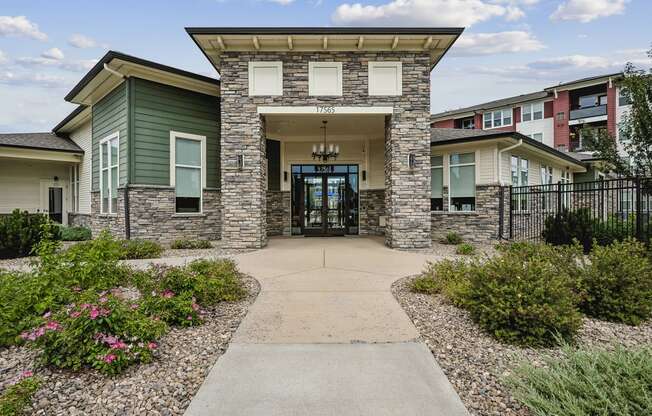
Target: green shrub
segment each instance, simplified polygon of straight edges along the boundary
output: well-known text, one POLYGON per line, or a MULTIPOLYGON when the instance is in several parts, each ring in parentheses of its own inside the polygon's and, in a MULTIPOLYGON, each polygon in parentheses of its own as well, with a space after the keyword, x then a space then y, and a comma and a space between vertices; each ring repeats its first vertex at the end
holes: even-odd
POLYGON ((411 290, 414 292, 432 295, 436 294, 441 292, 441 286, 439 282, 432 276, 428 275, 421 275, 412 280, 411 285, 411 290))
POLYGON ((442 244, 457 245, 463 242, 463 241, 462 237, 458 234, 454 232, 450 232, 440 241, 442 244))
POLYGON ((564 339, 572 338, 581 324, 581 316, 577 309, 578 296, 575 282, 564 269, 559 267, 545 254, 532 254, 526 251, 509 250, 482 263, 474 263, 468 273, 469 285, 463 299, 464 306, 479 325, 500 340, 512 343, 537 346, 554 344, 559 336, 564 339))
POLYGON ((543 368, 527 364, 520 367, 506 380, 516 398, 528 407, 534 416, 562 415, 569 416, 611 415, 628 416, 640 416, 652 414, 652 396, 649 391, 652 384, 652 350, 649 346, 629 350, 619 346, 612 351, 585 349, 574 350, 566 345, 563 358, 555 358, 547 357, 543 368))
POLYGON ((545 219, 542 235, 546 243, 554 245, 569 245, 573 243, 573 240, 577 240, 583 247, 585 252, 590 251, 593 241, 596 223, 592 217, 590 209, 586 208, 582 208, 575 211, 565 209, 545 219))
POLYGON ((173 326, 183 326, 181 327, 200 325, 202 321, 198 305, 190 292, 184 292, 177 294, 170 290, 166 290, 162 292, 155 292, 147 294, 143 299, 141 304, 142 311, 149 316, 153 317, 173 326))
POLYGON ((175 240, 171 245, 171 249, 208 249, 212 248, 211 242, 207 240, 192 240, 182 239, 180 240, 175 240))
POLYGON ((451 260, 444 260, 436 263, 428 263, 424 272, 418 279, 422 281, 419 284, 428 294, 441 293, 455 305, 462 306, 468 291, 469 283, 469 274, 478 265, 460 260, 455 261, 451 260))
POLYGON ((468 243, 462 243, 457 246, 456 250, 456 254, 461 255, 470 255, 475 253, 475 248, 472 244, 468 243))
POLYGON ((26 256, 32 254, 32 251, 44 236, 44 233, 49 235, 53 239, 59 239, 60 237, 57 227, 52 222, 47 215, 39 214, 30 214, 26 211, 21 211, 16 209, 9 215, 0 216, 0 258, 9 258, 26 256))
POLYGON ((107 374, 118 374, 131 364, 151 361, 154 351, 157 347, 156 340, 166 332, 166 326, 164 322, 153 319, 145 314, 138 304, 127 302, 111 294, 87 292, 75 303, 49 316, 43 325, 21 334, 21 338, 29 342, 42 352, 40 359, 43 364, 75 370, 85 367, 91 367, 107 374))
POLYGON ((16 416, 25 414, 25 410, 31 404, 33 395, 40 385, 40 380, 36 377, 32 376, 30 372, 25 372, 29 374, 23 376, 15 383, 7 387, 0 396, 0 416, 16 416))
POLYGON ((652 316, 652 265, 646 253, 646 247, 641 243, 630 239, 623 242, 616 242, 608 246, 594 246, 589 256, 589 260, 582 277, 582 286, 585 291, 586 295, 580 306, 581 310, 590 316, 601 319, 635 325, 639 324, 652 316))
POLYGON ((92 234, 90 229, 86 227, 75 227, 59 226, 62 241, 84 241, 92 239, 92 234))
POLYGON ((123 252, 121 258, 124 259, 142 259, 159 258, 163 250, 160 244, 152 241, 134 239, 136 240, 122 240, 121 244, 123 252))

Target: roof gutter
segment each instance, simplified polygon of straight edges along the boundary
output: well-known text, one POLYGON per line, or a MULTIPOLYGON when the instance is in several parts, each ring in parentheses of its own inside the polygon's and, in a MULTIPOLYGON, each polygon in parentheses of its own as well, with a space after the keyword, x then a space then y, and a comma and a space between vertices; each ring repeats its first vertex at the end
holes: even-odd
POLYGON ((503 181, 501 173, 502 171, 501 167, 502 163, 502 154, 507 151, 512 150, 522 145, 523 143, 523 139, 519 139, 517 143, 504 149, 499 150, 498 155, 498 172, 497 172, 499 180, 499 184, 504 187, 504 181, 503 181))
POLYGON ((114 75, 122 79, 126 79, 127 77, 126 75, 110 67, 109 67, 107 63, 104 63, 103 66, 104 69, 113 75, 114 75))

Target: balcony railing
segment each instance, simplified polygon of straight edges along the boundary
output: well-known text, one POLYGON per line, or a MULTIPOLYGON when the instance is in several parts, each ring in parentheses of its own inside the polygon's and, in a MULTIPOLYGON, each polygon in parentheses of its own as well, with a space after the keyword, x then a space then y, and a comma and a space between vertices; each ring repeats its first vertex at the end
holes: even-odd
POLYGON ((598 106, 590 107, 573 110, 570 111, 570 120, 584 119, 587 118, 599 116, 607 115, 607 105, 600 105, 598 106))

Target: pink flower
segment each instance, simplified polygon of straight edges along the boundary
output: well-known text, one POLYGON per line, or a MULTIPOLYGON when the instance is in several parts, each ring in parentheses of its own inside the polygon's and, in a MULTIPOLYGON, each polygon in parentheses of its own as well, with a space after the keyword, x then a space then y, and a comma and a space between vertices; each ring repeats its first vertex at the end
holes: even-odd
POLYGON ((148 349, 153 350, 157 349, 158 347, 158 345, 154 342, 149 342, 147 345, 148 349))
POLYGON ((20 375, 20 379, 28 378, 33 376, 35 374, 30 370, 25 370, 27 371, 23 371, 20 375))
POLYGON ((78 293, 82 291, 81 287, 75 287, 74 286, 73 291, 78 293))
POLYGON ((127 348, 127 344, 122 341, 118 340, 118 341, 110 345, 111 348, 119 350, 122 350, 127 348))
POLYGON ((103 361, 109 364, 116 360, 117 358, 118 357, 114 354, 108 353, 103 359, 103 361))
POLYGON ((190 315, 188 315, 186 319, 189 321, 192 321, 193 317, 190 315))
POLYGON ((109 300, 105 297, 101 297, 99 300, 99 302, 103 304, 107 302, 109 300))
POLYGON ((87 303, 85 303, 80 306, 81 310, 84 310, 89 309, 93 306, 87 303))
POLYGON ((117 343, 119 340, 117 337, 113 336, 103 336, 103 337, 102 341, 110 345, 117 343))
POLYGON ((105 308, 101 308, 99 311, 100 315, 102 316, 106 316, 110 315, 111 311, 110 309, 105 308))
POLYGON ((162 293, 162 297, 167 298, 171 298, 175 296, 175 293, 172 291, 168 289, 167 289, 162 293))
POLYGON ((47 319, 51 316, 51 312, 49 311, 47 312, 43 315, 44 320, 45 319, 47 319))
POLYGON ((79 318, 77 317, 81 316, 81 312, 77 311, 73 311, 68 315, 72 318, 79 318))
POLYGON ((47 330, 51 330, 56 331, 61 329, 61 325, 58 322, 54 321, 50 321, 46 323, 45 327, 47 330))
POLYGON ((138 309, 139 305, 134 303, 135 304, 131 304, 130 306, 131 310, 134 310, 138 309))
POLYGON ((199 309, 199 305, 197 303, 193 302, 191 306, 194 311, 198 311, 199 309))
POLYGON ((95 320, 100 314, 99 310, 95 307, 92 307, 92 308, 89 314, 90 319, 95 320))
POLYGON ((33 335, 35 338, 33 339, 39 338, 45 334, 45 327, 39 327, 33 334, 33 335))

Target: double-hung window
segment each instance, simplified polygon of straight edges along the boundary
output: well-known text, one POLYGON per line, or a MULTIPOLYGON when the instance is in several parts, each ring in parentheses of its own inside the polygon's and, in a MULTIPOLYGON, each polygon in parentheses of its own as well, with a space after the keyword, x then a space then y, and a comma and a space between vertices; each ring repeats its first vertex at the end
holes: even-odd
POLYGON ((175 189, 175 204, 177 213, 202 213, 202 193, 205 183, 206 137, 192 134, 182 133, 170 131, 171 169, 170 176, 171 184, 175 189))
POLYGON ((556 191, 552 188, 553 181, 553 167, 545 165, 541 165, 540 172, 541 178, 542 206, 544 210, 552 210, 552 201, 551 194, 556 191))
POLYGON ((443 211, 443 156, 431 156, 431 211, 443 211))
POLYGON ((456 153, 449 156, 450 173, 449 174, 449 211, 475 211, 475 153, 456 153))
POLYGON ((560 180, 562 194, 562 204, 564 208, 569 208, 570 206, 571 191, 572 191, 570 184, 571 184, 571 173, 566 170, 562 170, 560 180))
POLYGON ((543 133, 539 132, 540 133, 533 133, 529 135, 529 137, 539 142, 543 142, 543 133))
MULTIPOLYGON (((517 156, 511 155, 511 169, 512 185, 516 187, 528 186, 529 166, 529 162, 527 159, 517 156)), ((518 209, 524 211, 528 209, 527 190, 516 191, 517 195, 514 202, 518 209)))
POLYGON ((79 212, 79 165, 77 164, 70 168, 71 190, 71 204, 72 212, 79 212))
POLYGON ((522 121, 527 122, 535 120, 539 120, 543 119, 543 105, 542 101, 537 103, 533 103, 522 105, 522 121))
POLYGON ((484 129, 499 128, 497 127, 512 126, 512 108, 504 108, 506 109, 497 110, 484 113, 483 118, 483 123, 484 129))
POLYGON ((115 214, 117 211, 117 191, 119 179, 119 131, 100 141, 100 187, 101 213, 110 214, 115 214))

